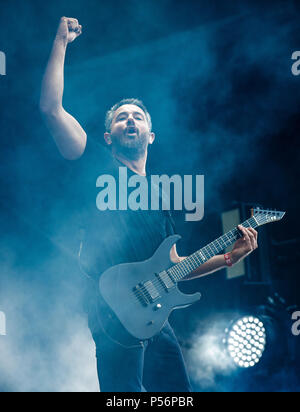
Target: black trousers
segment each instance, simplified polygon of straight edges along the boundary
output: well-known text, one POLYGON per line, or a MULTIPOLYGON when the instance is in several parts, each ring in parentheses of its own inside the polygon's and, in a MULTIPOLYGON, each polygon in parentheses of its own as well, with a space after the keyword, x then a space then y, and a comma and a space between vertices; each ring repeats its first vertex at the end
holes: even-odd
POLYGON ((158 335, 146 341, 142 342, 135 347, 126 348, 114 342, 103 333, 99 333, 93 336, 96 344, 97 368, 100 386, 100 390, 104 392, 188 392, 192 391, 181 350, 176 337, 171 327, 168 322, 158 335))

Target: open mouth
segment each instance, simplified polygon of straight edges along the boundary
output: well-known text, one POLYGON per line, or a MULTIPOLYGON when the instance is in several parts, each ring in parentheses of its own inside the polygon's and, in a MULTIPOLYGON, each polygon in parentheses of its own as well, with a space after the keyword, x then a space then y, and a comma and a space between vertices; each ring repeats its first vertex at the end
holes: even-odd
POLYGON ((136 135, 137 133, 137 128, 135 127, 129 127, 127 128, 125 133, 128 135, 136 135))

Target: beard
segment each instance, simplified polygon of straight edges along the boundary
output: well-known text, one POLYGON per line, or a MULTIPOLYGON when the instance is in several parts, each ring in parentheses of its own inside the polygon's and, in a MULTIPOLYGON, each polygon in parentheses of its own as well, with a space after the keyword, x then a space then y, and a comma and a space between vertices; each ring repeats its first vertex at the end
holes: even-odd
POLYGON ((131 160, 137 160, 145 156, 149 142, 149 132, 140 133, 138 131, 135 136, 128 136, 125 132, 122 136, 116 135, 111 134, 112 147, 115 153, 119 153, 131 160))

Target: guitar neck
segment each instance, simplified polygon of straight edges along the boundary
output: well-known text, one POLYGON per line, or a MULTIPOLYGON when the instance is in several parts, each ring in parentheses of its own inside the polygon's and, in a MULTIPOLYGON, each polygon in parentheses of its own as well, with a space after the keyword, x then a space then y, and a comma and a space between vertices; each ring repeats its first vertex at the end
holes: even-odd
MULTIPOLYGON (((173 266, 167 271, 168 273, 174 281, 178 281, 182 279, 195 270, 201 265, 216 255, 219 254, 234 243, 240 236, 240 234, 237 228, 235 228, 228 232, 194 253, 179 263, 173 266)), ((257 228, 259 225, 255 217, 251 217, 251 218, 242 223, 241 225, 246 228, 257 228)))

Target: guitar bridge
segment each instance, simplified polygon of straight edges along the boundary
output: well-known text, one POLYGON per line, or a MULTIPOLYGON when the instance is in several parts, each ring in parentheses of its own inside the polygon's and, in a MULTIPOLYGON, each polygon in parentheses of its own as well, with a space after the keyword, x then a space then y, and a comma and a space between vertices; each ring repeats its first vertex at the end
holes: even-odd
POLYGON ((145 293, 142 288, 142 285, 138 285, 134 287, 133 290, 135 294, 135 295, 140 302, 143 306, 146 306, 151 303, 147 297, 145 293))

